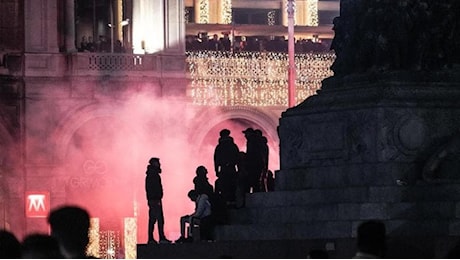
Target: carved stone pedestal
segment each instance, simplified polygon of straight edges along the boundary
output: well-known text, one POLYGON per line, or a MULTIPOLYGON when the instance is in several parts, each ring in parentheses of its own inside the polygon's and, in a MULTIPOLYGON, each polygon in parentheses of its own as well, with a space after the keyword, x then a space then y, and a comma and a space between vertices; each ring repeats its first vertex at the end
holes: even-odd
POLYGON ((357 75, 340 78, 329 78, 324 81, 322 90, 299 105, 283 113, 279 126, 281 170, 277 174, 276 190, 281 194, 292 194, 284 199, 284 203, 291 203, 291 207, 300 206, 304 211, 305 221, 309 226, 297 225, 298 229, 305 229, 304 235, 315 239, 355 237, 357 224, 369 219, 380 219, 386 224, 388 235, 395 240, 405 236, 404 243, 416 243, 422 247, 434 256, 443 257, 442 253, 447 248, 440 248, 441 241, 454 241, 460 233, 460 72, 452 70, 439 72, 398 72, 357 75), (424 238, 415 240, 416 236, 424 238))
POLYGON ((323 187, 379 186, 415 185, 419 181, 438 181, 460 179, 460 172, 454 173, 452 167, 444 167, 448 164, 459 169, 453 158, 459 159, 460 144, 457 140, 460 135, 460 71, 446 71, 437 73, 417 72, 397 72, 381 74, 369 74, 337 79, 329 78, 324 81, 322 90, 299 105, 283 113, 279 126, 281 171, 278 177, 278 190, 293 190, 323 187), (436 159, 443 148, 448 150, 443 158, 436 159))

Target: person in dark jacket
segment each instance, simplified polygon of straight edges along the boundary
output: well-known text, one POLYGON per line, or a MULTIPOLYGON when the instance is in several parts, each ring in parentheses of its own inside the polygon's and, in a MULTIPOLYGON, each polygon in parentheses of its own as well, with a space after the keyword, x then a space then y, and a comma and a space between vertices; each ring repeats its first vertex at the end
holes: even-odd
POLYGON ((237 166, 239 155, 239 150, 238 146, 234 142, 233 137, 230 136, 230 130, 224 129, 219 132, 220 137, 214 153, 214 165, 217 178, 215 186, 215 192, 220 194, 223 198, 229 205, 235 202, 236 183, 237 177, 237 166))
POLYGON ((159 243, 171 243, 171 241, 166 238, 164 232, 164 218, 162 205, 163 191, 160 174, 161 172, 161 167, 160 163, 159 158, 151 158, 147 167, 145 183, 145 187, 149 210, 148 238, 148 244, 154 244, 158 243, 154 240, 153 234, 155 224, 158 220, 159 243))
POLYGON ((207 197, 211 197, 214 192, 214 188, 213 187, 209 182, 207 176, 208 171, 207 171, 206 167, 205 167, 201 165, 197 167, 196 171, 196 175, 193 180, 194 185, 195 187, 195 191, 199 194, 205 194, 209 196, 207 197))

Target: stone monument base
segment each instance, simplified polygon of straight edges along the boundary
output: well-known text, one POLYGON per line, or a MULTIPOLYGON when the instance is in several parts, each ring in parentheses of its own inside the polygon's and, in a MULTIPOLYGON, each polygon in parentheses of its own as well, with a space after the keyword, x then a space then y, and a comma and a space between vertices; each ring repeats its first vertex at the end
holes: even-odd
MULTIPOLYGON (((357 226, 365 220, 378 219, 386 224, 388 236, 394 240, 416 242, 421 245, 436 245, 442 241, 451 241, 460 233, 460 72, 456 70, 436 72, 404 72, 370 73, 339 78, 330 78, 323 81, 323 87, 318 94, 307 99, 299 105, 283 113, 279 124, 281 170, 276 173, 276 192, 253 194, 248 195, 246 208, 235 211, 232 216, 232 224, 218 228, 218 239, 223 240, 233 240, 346 239, 355 237, 357 226)), ((442 248, 430 248, 432 254, 442 258, 442 248)))

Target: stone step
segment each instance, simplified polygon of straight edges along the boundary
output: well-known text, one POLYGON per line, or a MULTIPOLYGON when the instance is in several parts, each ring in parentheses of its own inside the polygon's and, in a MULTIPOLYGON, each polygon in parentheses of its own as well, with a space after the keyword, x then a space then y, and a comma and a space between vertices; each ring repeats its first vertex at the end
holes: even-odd
POLYGON ((137 259, 213 259, 224 258, 247 259, 306 259, 311 249, 319 249, 326 250, 331 258, 351 258, 355 252, 355 243, 354 239, 337 239, 333 241, 323 240, 297 240, 291 239, 289 240, 264 240, 258 241, 254 240, 236 241, 225 241, 199 242, 179 244, 163 244, 159 245, 141 244, 137 244, 137 259))
POLYGON ((273 224, 308 223, 316 221, 349 221, 359 219, 400 219, 413 220, 434 219, 443 220, 460 218, 460 203, 456 202, 399 202, 395 203, 379 202, 374 203, 347 203, 325 204, 312 204, 301 206, 288 206, 280 205, 272 207, 251 207, 232 210, 229 213, 230 224, 273 224))
MULTIPOLYGON (((363 219, 358 219, 347 221, 318 221, 310 223, 287 223, 280 225, 272 225, 265 223, 238 225, 234 224, 217 226, 215 230, 215 240, 220 241, 255 240, 277 240, 300 239, 328 239, 356 237, 356 230, 358 225, 364 221, 363 219)), ((418 236, 441 236, 447 234, 450 236, 456 236, 460 235, 460 220, 451 221, 447 220, 408 220, 403 219, 399 220, 381 220, 385 223, 388 236, 404 236, 409 233, 418 236)))
MULTIPOLYGON (((420 165, 405 163, 376 163, 374 164, 356 164, 318 167, 311 167, 300 169, 284 169, 276 172, 275 187, 276 191, 305 190, 315 188, 334 188, 368 186, 394 186, 398 185, 398 180, 402 180, 411 185, 419 183, 420 171, 420 165)), ((451 180, 446 181, 446 182, 459 184, 460 180, 451 180)))
MULTIPOLYGON (((306 259, 310 250, 322 250, 326 251, 330 259, 351 259, 356 251, 356 241, 352 238, 345 239, 311 239, 263 240, 223 241, 205 242, 201 242, 178 244, 162 244, 158 245, 142 244, 137 244, 137 259, 214 259, 223 258, 246 259, 306 259)), ((387 247, 386 258, 393 259, 417 259, 446 258, 446 253, 454 247, 457 239, 453 237, 389 237, 387 243, 387 247)))
POLYGON ((388 203, 407 202, 411 202, 415 201, 420 202, 447 202, 460 201, 460 185, 453 183, 440 183, 440 184, 401 186, 354 186, 338 188, 311 188, 307 190, 279 191, 246 194, 246 208, 267 207, 302 206, 316 204, 351 203, 375 203, 384 202, 388 203))

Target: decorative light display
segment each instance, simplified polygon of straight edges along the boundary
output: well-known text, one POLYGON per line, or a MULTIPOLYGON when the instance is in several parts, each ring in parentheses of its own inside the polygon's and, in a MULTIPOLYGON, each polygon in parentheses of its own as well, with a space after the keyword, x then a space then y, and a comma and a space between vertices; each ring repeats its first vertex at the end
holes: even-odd
POLYGON ((273 11, 269 11, 267 14, 267 24, 273 26, 271 25, 275 25, 275 21, 276 11, 272 10, 273 11))
POLYGON ((100 237, 99 233, 100 227, 99 219, 97 218, 90 218, 90 219, 89 242, 86 250, 87 254, 93 256, 97 258, 100 258, 100 252, 99 247, 100 241, 100 237))
POLYGON ((199 0, 199 19, 198 23, 205 24, 209 23, 210 19, 209 0, 199 0))
POLYGON ((189 24, 190 22, 190 12, 188 8, 185 8, 184 11, 184 16, 185 24, 189 24))
POLYGON ((119 231, 108 230, 106 231, 101 231, 100 234, 100 258, 107 259, 116 259, 121 257, 117 254, 119 254, 120 246, 120 236, 119 231))
POLYGON ((307 0, 307 6, 308 14, 306 26, 317 26, 319 25, 318 10, 318 0, 307 0))
POLYGON ((124 238, 125 258, 128 259, 136 259, 137 254, 136 253, 137 247, 136 249, 137 243, 137 219, 134 217, 126 217, 128 218, 124 218, 124 238))
POLYGON ((221 0, 221 8, 222 22, 225 24, 231 24, 232 22, 232 0, 221 0))
MULTIPOLYGON (((288 106, 288 57, 286 53, 264 52, 241 52, 235 53, 208 51, 199 51, 197 52, 187 52, 187 59, 188 69, 192 80, 189 89, 189 93, 195 105, 226 106, 288 106)), ((333 72, 330 68, 336 56, 332 51, 322 53, 303 53, 295 55, 297 77, 296 82, 296 99, 298 103, 312 95, 321 87, 321 82, 324 78, 332 76, 333 72)))

